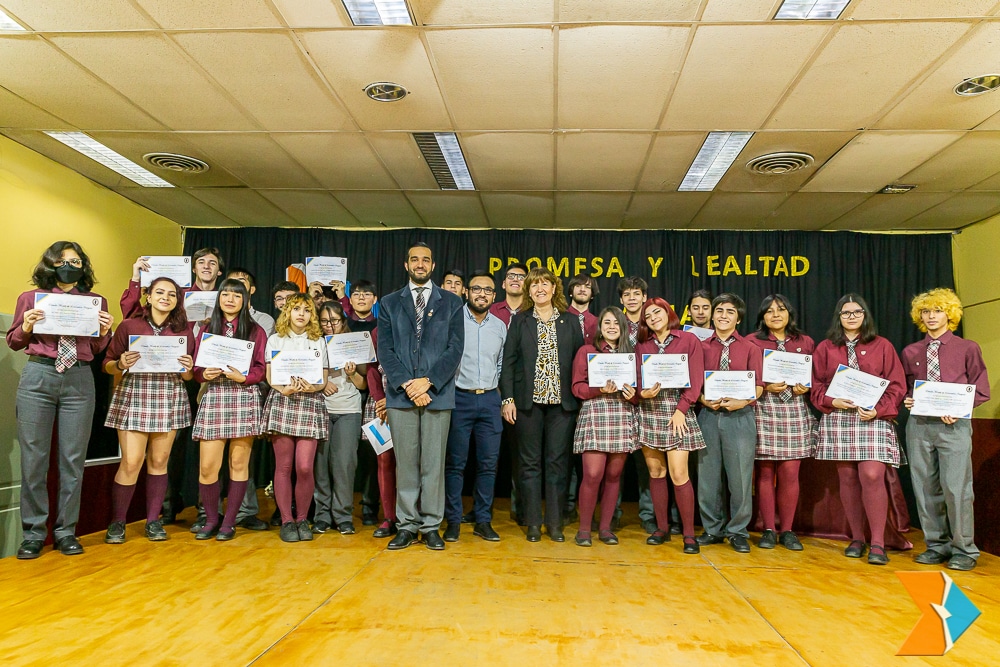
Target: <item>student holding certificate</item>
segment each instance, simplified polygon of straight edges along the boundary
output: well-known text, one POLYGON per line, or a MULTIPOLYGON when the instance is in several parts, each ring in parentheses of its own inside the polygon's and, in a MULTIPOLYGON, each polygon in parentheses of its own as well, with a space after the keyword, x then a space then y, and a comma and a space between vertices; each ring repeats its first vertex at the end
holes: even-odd
POLYGON ((650 487, 657 528, 647 539, 647 544, 660 545, 670 540, 668 492, 666 477, 668 470, 673 484, 683 532, 684 554, 697 554, 701 550, 694 536, 694 514, 695 496, 689 476, 688 460, 690 452, 704 449, 706 444, 693 409, 701 390, 703 379, 703 355, 700 342, 694 335, 681 331, 679 317, 666 301, 658 297, 647 300, 643 307, 636 355, 640 373, 640 388, 649 383, 642 380, 642 356, 666 354, 686 356, 690 386, 683 388, 662 388, 659 382, 641 391, 637 414, 638 438, 650 476, 650 487))
MULTIPOLYGON (((782 382, 765 383, 764 392, 756 404, 757 445, 756 452, 757 496, 764 529, 758 547, 772 550, 779 541, 788 550, 800 551, 804 548, 792 529, 799 496, 799 470, 802 459, 812 457, 815 448, 816 422, 806 401, 809 387, 801 383, 782 382), (776 504, 780 523, 780 533, 776 532, 776 504)), ((799 330, 796 320, 796 311, 786 296, 773 294, 763 298, 757 317, 757 333, 748 339, 764 351, 770 350, 798 354, 805 363, 816 348, 814 341, 799 330)))
POLYGON ((117 429, 122 460, 112 486, 112 521, 103 540, 109 544, 124 544, 126 517, 142 465, 146 460, 146 513, 145 536, 151 541, 162 541, 168 539, 159 515, 167 490, 167 463, 177 430, 191 426, 192 416, 184 381, 192 379, 194 340, 182 303, 182 290, 172 279, 160 277, 150 284, 144 316, 127 319, 116 331, 105 358, 104 371, 118 379, 104 426, 117 429), (156 338, 178 370, 169 372, 134 372, 144 354, 131 348, 147 338, 156 338))
POLYGON ((864 527, 866 515, 871 533, 871 544, 867 562, 874 565, 886 565, 887 560, 884 535, 888 512, 888 494, 886 484, 886 466, 899 467, 900 451, 893 422, 906 391, 903 367, 891 343, 878 335, 875 323, 864 299, 855 294, 846 294, 838 301, 827 338, 817 345, 813 359, 812 403, 824 414, 819 425, 816 459, 837 461, 840 495, 853 539, 845 551, 845 557, 863 558, 866 547, 864 527), (827 390, 840 364, 889 381, 889 385, 873 409, 863 408, 846 399, 828 397, 827 390))
POLYGON ((91 292, 95 279, 89 258, 77 242, 59 241, 47 248, 33 271, 32 281, 36 288, 23 293, 17 298, 12 324, 5 337, 10 350, 26 350, 28 362, 22 371, 16 394, 16 408, 21 465, 20 511, 24 538, 17 552, 18 559, 33 559, 39 556, 46 537, 49 511, 47 480, 54 423, 58 422, 59 489, 56 495, 59 501, 53 534, 55 548, 65 555, 81 554, 84 550, 74 534, 79 514, 84 463, 95 409, 95 388, 90 362, 108 346, 113 321, 104 298, 91 292), (92 335, 70 334, 82 324, 93 328, 92 335), (58 307, 45 305, 44 299, 62 299, 58 307))
MULTIPOLYGON (((974 542, 972 443, 971 419, 958 418, 964 415, 920 416, 911 413, 906 425, 906 436, 914 494, 927 549, 914 559, 919 564, 946 564, 949 569, 967 571, 976 567, 979 551, 974 542)), ((912 301, 911 318, 927 337, 903 349, 902 360, 910 395, 903 401, 907 408, 914 409, 913 389, 917 381, 941 382, 975 386, 973 405, 980 405, 990 399, 990 385, 979 345, 954 335, 963 314, 961 302, 951 289, 939 288, 917 295, 912 301)))
MULTIPOLYGON (((216 248, 209 247, 197 250, 192 257, 192 271, 194 279, 190 288, 182 288, 182 292, 195 291, 215 291, 223 272, 224 266, 220 251, 216 248)), ((151 267, 145 256, 140 256, 133 265, 133 273, 128 285, 121 296, 120 307, 124 318, 142 317, 144 312, 141 302, 141 297, 149 291, 141 287, 142 279, 141 273, 149 271, 151 267)), ((183 293, 180 298, 183 302, 183 293)))
POLYGON ((628 340, 626 317, 618 307, 607 307, 598 316, 599 328, 593 344, 587 344, 579 349, 574 359, 572 393, 583 402, 575 428, 573 443, 573 454, 582 454, 583 474, 579 492, 580 525, 575 539, 577 546, 592 547, 591 527, 599 490, 603 482, 599 531, 599 538, 604 544, 618 545, 618 537, 612 532, 611 524, 618 498, 621 474, 628 454, 637 449, 633 399, 636 393, 635 387, 625 384, 619 387, 611 379, 602 387, 590 387, 588 368, 589 355, 604 353, 628 354, 635 352, 628 340))
POLYGON ((271 388, 263 410, 263 431, 270 434, 275 454, 274 495, 281 517, 280 539, 285 542, 309 541, 313 539, 307 516, 315 488, 314 465, 318 441, 328 438, 329 426, 323 392, 328 378, 326 344, 312 300, 303 293, 288 297, 276 324, 276 333, 269 337, 266 345, 267 381, 271 388), (288 363, 281 355, 289 357, 295 353, 306 353, 294 357, 297 370, 279 372, 279 364, 288 363), (294 498, 297 516, 292 517, 292 466, 295 470, 294 498), (315 363, 308 363, 302 359, 315 359, 315 363))
POLYGON ((227 279, 222 282, 209 323, 196 339, 195 360, 197 365, 206 334, 221 336, 254 345, 247 374, 229 364, 205 367, 195 365, 194 374, 196 381, 207 385, 198 410, 192 433, 192 440, 200 442, 199 492, 206 515, 206 524, 195 533, 198 540, 216 539, 223 541, 234 539, 236 516, 246 490, 253 439, 261 432, 261 396, 258 384, 264 379, 266 367, 265 361, 266 333, 253 320, 249 311, 249 295, 243 282, 235 279, 227 279), (230 479, 225 517, 219 527, 220 492, 218 479, 227 440, 229 444, 229 465, 230 479))

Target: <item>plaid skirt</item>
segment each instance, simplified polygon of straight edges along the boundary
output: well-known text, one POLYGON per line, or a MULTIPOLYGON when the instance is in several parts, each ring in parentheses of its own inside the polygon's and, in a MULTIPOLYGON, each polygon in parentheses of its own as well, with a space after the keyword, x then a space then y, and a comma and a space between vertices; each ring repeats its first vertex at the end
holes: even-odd
POLYGON ((304 393, 297 393, 287 397, 274 389, 269 395, 263 409, 262 432, 321 440, 327 439, 329 431, 329 419, 322 392, 304 393))
POLYGON ((577 419, 573 442, 573 453, 577 454, 587 451, 593 451, 611 454, 630 453, 638 448, 634 406, 616 395, 603 395, 596 398, 584 400, 577 419))
POLYGON ((898 468, 901 461, 901 452, 893 424, 883 419, 876 419, 866 422, 862 421, 856 410, 835 410, 821 418, 818 431, 818 443, 815 458, 822 460, 855 461, 879 461, 898 468))
POLYGON ((376 418, 375 406, 376 400, 369 394, 363 407, 362 420, 362 427, 376 418))
POLYGON ((638 440, 640 446, 663 451, 678 449, 684 451, 694 451, 706 448, 706 444, 693 406, 687 411, 685 421, 689 432, 680 436, 675 435, 670 425, 670 420, 677 408, 681 389, 662 389, 655 399, 642 399, 637 410, 638 440))
POLYGON ((814 455, 816 443, 817 422, 808 407, 803 395, 795 396, 788 402, 782 401, 777 394, 766 393, 755 403, 757 432, 758 436, 755 458, 761 460, 785 460, 809 458, 814 455))
POLYGON ((190 426, 192 421, 190 404, 184 383, 179 374, 163 373, 127 373, 114 391, 104 425, 114 429, 147 433, 163 433, 190 426))
POLYGON ((200 403, 191 436, 194 441, 224 440, 256 436, 260 434, 261 414, 260 388, 256 385, 239 384, 227 378, 223 377, 208 383, 200 403))

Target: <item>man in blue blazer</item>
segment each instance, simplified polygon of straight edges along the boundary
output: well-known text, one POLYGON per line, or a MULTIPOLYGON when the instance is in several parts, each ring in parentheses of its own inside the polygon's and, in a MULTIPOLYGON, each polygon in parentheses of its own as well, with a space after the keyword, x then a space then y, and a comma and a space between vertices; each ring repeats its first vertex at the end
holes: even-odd
POLYGON ((421 534, 427 548, 443 551, 445 544, 438 532, 444 514, 445 500, 444 476, 447 438, 455 399, 455 379, 464 349, 464 324, 461 299, 433 284, 430 279, 434 266, 431 248, 419 241, 408 249, 404 267, 409 277, 407 286, 382 298, 378 319, 379 341, 378 354, 386 384, 386 405, 396 460, 398 533, 388 545, 389 550, 405 549, 421 534))

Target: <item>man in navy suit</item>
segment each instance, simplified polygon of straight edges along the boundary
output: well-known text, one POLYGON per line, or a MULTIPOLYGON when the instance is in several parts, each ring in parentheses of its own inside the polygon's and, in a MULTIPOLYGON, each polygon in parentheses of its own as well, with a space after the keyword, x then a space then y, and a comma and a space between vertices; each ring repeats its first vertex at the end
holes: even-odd
POLYGON ((430 279, 434 266, 431 249, 422 241, 409 248, 404 266, 409 277, 407 286, 382 298, 378 319, 379 341, 378 355, 386 382, 386 405, 396 460, 398 533, 388 545, 389 550, 405 549, 421 534, 427 548, 443 551, 445 544, 438 532, 444 514, 445 500, 444 469, 451 412, 455 403, 455 379, 464 349, 464 323, 461 299, 433 284, 430 279))

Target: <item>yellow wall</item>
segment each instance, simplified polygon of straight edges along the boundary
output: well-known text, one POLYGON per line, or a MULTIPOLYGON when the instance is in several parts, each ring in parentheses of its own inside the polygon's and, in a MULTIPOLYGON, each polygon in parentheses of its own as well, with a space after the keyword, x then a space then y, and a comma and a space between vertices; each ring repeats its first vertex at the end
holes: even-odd
POLYGON ((1000 238, 1000 216, 996 216, 965 229, 953 237, 953 255, 957 291, 964 304, 964 336, 981 344, 990 376, 992 400, 976 409, 974 416, 978 418, 1000 419, 1000 328, 996 327, 1000 319, 1000 238))

